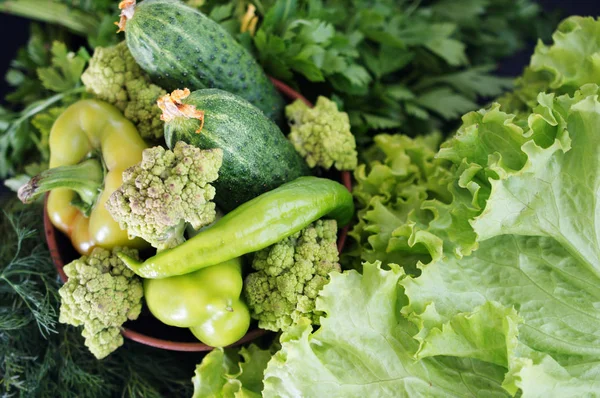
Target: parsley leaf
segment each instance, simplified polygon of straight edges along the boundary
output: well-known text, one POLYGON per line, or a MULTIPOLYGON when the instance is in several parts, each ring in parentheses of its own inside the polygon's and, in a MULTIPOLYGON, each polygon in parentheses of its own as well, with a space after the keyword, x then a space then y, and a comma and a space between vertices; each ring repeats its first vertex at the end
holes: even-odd
MULTIPOLYGON (((311 99, 319 95, 335 96, 350 116, 353 131, 359 142, 368 142, 370 136, 380 130, 399 129, 408 132, 413 131, 424 132, 453 127, 454 120, 464 112, 477 108, 477 101, 499 94, 511 86, 507 80, 493 75, 493 65, 501 57, 513 52, 520 47, 526 38, 540 36, 535 27, 541 11, 531 0, 523 0, 516 3, 506 0, 469 0, 458 5, 451 0, 436 0, 425 2, 405 0, 265 0, 255 3, 259 18, 258 29, 252 39, 253 51, 267 73, 299 89, 311 99)), ((248 1, 209 0, 201 9, 230 29, 241 17, 239 7, 246 8, 248 1)))
POLYGON ((427 92, 419 96, 415 101, 416 104, 433 112, 437 113, 447 120, 457 118, 471 110, 476 108, 478 104, 448 88, 439 88, 427 92))
POLYGON ((55 92, 64 92, 80 85, 80 78, 90 57, 86 49, 82 47, 76 54, 68 51, 65 44, 57 41, 53 42, 51 50, 52 56, 51 66, 37 69, 38 76, 44 87, 55 92))

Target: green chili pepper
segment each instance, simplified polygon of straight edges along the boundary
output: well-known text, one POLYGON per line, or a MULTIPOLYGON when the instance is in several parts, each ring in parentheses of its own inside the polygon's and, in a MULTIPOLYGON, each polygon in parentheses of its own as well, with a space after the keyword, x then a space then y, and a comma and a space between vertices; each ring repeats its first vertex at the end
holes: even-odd
POLYGON ((162 251, 142 263, 123 254, 118 254, 128 267, 143 278, 162 278, 189 273, 205 267, 217 264, 267 247, 299 231, 314 221, 325 216, 336 220, 340 227, 346 225, 352 218, 354 211, 352 194, 342 185, 332 180, 314 177, 301 177, 265 193, 245 203, 226 215, 210 227, 184 243, 174 248, 162 251))

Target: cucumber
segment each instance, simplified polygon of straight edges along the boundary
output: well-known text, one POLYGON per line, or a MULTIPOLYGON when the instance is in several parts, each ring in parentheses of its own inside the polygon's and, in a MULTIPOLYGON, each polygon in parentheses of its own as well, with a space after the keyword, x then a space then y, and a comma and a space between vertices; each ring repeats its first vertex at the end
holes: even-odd
POLYGON ((223 149, 223 161, 218 180, 213 184, 216 189, 215 202, 219 208, 227 212, 263 193, 271 190, 298 177, 311 174, 308 166, 276 124, 257 108, 239 96, 217 89, 196 90, 180 102, 194 106, 204 112, 204 121, 200 132, 196 132, 200 125, 200 120, 180 117, 165 122, 165 140, 170 149, 180 140, 204 149, 219 148, 223 149))
POLYGON ((135 7, 133 15, 126 23, 126 40, 128 48, 138 64, 145 70, 154 82, 168 91, 187 88, 192 91, 204 88, 219 88, 241 96, 262 110, 267 116, 279 122, 283 117, 283 100, 261 67, 249 52, 218 24, 200 12, 176 0, 146 0, 135 7))

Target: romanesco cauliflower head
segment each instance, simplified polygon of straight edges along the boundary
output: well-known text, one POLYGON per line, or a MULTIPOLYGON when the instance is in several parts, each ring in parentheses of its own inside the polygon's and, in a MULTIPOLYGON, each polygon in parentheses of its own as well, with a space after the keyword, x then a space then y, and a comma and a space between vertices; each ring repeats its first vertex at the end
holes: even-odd
POLYGON ((158 98, 166 94, 165 90, 158 86, 153 84, 136 62, 124 41, 114 46, 105 48, 97 47, 87 69, 83 74, 81 78, 88 91, 94 94, 99 98, 114 105, 123 112, 125 117, 134 123, 143 138, 157 139, 163 136, 163 124, 160 119, 161 111, 156 102, 158 98))
POLYGON ((61 301, 59 322, 79 326, 84 325, 82 334, 85 338, 85 344, 92 353, 99 359, 104 358, 123 344, 123 338, 120 333, 120 326, 127 321, 137 319, 142 307, 143 288, 141 279, 130 270, 124 264, 117 256, 117 252, 123 252, 129 256, 138 257, 138 252, 134 249, 116 247, 112 251, 102 248, 95 248, 89 256, 84 256, 64 266, 63 270, 69 279, 59 290, 61 301))
POLYGON ((350 125, 347 113, 339 111, 335 102, 321 96, 318 99, 314 108, 309 108, 304 102, 297 100, 286 108, 286 114, 291 126, 291 131, 288 137, 296 149, 305 159, 310 168, 318 166, 329 170, 333 166, 339 170, 354 170, 357 165, 357 155, 355 139, 350 130, 350 125))
POLYGON ((203 150, 180 141, 176 143, 173 152, 158 146, 144 150, 140 163, 126 170, 123 174, 123 185, 112 194, 106 203, 106 207, 112 216, 131 237, 140 237, 159 250, 175 247, 183 242, 186 223, 197 229, 212 222, 216 216, 215 204, 211 201, 215 195, 215 188, 209 184, 218 178, 218 172, 222 164, 223 150, 217 149, 203 150))
POLYGON ((319 220, 297 233, 269 247, 255 253, 252 267, 257 271, 248 275, 244 282, 244 294, 253 318, 257 319, 261 328, 275 331, 286 330, 301 318, 309 318, 313 324, 319 324, 322 313, 315 310, 315 302, 320 290, 329 280, 329 273, 333 271, 340 272, 339 256, 336 244, 337 224, 335 220, 319 220))

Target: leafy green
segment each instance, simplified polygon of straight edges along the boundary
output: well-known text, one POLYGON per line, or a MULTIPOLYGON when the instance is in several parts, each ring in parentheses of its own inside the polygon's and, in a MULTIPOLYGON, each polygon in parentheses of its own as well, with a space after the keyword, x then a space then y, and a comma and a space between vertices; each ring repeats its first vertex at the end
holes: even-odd
POLYGON ((495 393, 535 397, 596 396, 600 386, 598 379, 600 347, 600 250, 597 203, 600 190, 600 138, 596 128, 600 123, 600 87, 589 83, 569 97, 540 93, 538 104, 526 120, 501 112, 498 104, 464 116, 460 130, 435 153, 439 137, 376 136, 376 146, 369 151, 370 171, 367 175, 363 166, 357 170, 358 186, 355 194, 360 204, 368 206, 359 212, 360 223, 353 233, 365 248, 361 256, 387 259, 387 272, 378 263, 363 263, 363 276, 354 271, 334 274, 317 299, 317 309, 327 313, 316 332, 305 322, 281 335, 282 349, 273 356, 266 369, 264 396, 294 396, 298 390, 311 397, 341 394, 345 396, 387 395, 464 396, 495 393), (467 369, 489 370, 485 384, 471 375, 449 378, 449 372, 463 372, 465 364, 458 357, 471 362, 467 369), (394 261, 398 260, 412 275, 407 275, 394 261))
POLYGON ((193 398, 207 397, 224 398, 234 397, 239 398, 259 398, 263 389, 263 374, 268 362, 277 348, 275 345, 270 349, 263 350, 254 344, 250 344, 247 348, 224 350, 220 348, 215 349, 205 356, 202 361, 197 367, 192 381, 194 385, 194 393, 193 398))
POLYGON ((82 86, 75 89, 53 95, 45 99, 33 102, 23 109, 20 113, 12 112, 0 107, 0 178, 5 178, 9 175, 18 173, 26 168, 29 164, 46 161, 49 153, 46 144, 45 131, 38 131, 30 124, 33 117, 58 103, 65 105, 72 103, 85 90, 82 86))
POLYGON ((448 239, 440 242, 446 254, 428 264, 418 278, 406 278, 402 283, 410 303, 402 310, 420 329, 416 337, 420 341, 419 358, 437 355, 465 356, 499 364, 510 370, 504 385, 513 394, 521 387, 525 396, 545 396, 538 392, 540 378, 552 379, 554 394, 588 395, 600 388, 594 375, 600 368, 597 361, 599 344, 600 248, 596 205, 600 188, 600 139, 595 128, 600 122, 599 86, 585 85, 571 97, 540 93, 537 106, 524 124, 516 125, 513 116, 500 112, 497 105, 465 116, 463 125, 455 137, 443 145, 437 156, 451 162, 457 193, 450 207, 469 199, 473 206, 466 225, 450 224, 446 228, 472 232, 475 240, 463 242, 476 252, 461 258, 449 253, 448 239), (523 321, 517 328, 517 316, 523 321))
POLYGON ((4 213, 0 222, 0 228, 3 232, 0 238, 0 263, 2 267, 0 271, 0 295, 3 304, 0 319, 0 330, 13 330, 35 323, 41 335, 46 337, 56 331, 56 321, 57 313, 54 307, 57 301, 56 282, 53 273, 54 269, 45 246, 39 243, 38 232, 30 226, 34 221, 38 213, 30 211, 25 213, 20 217, 16 215, 4 213))
POLYGON ((27 44, 19 49, 16 56, 11 62, 10 67, 5 75, 5 79, 8 85, 15 90, 6 96, 6 100, 11 103, 25 105, 43 98, 48 95, 48 91, 43 85, 38 76, 37 69, 50 67, 52 55, 50 51, 51 45, 54 41, 63 41, 66 37, 61 31, 51 27, 42 27, 37 24, 31 24, 30 29, 30 36, 27 44))
POLYGON ((102 361, 97 361, 86 349, 78 329, 58 324, 58 283, 57 274, 43 239, 42 207, 38 205, 29 206, 23 209, 19 202, 3 201, 2 206, 6 213, 0 216, 0 375, 0 394, 5 396, 40 397, 140 397, 191 396, 191 386, 189 379, 196 358, 188 354, 178 354, 143 346, 127 341, 123 350, 102 361))
POLYGON ((441 139, 441 134, 434 134, 412 138, 401 135, 382 135, 375 136, 373 148, 364 153, 365 163, 360 165, 355 172, 356 183, 353 190, 357 203, 357 216, 358 220, 349 233, 355 243, 350 250, 345 250, 343 258, 344 265, 359 268, 361 261, 379 261, 386 265, 390 262, 404 266, 407 271, 413 274, 417 273, 416 264, 430 262, 432 258, 440 258, 442 239, 450 234, 455 241, 452 229, 446 232, 447 225, 453 219, 460 219, 462 210, 458 208, 446 213, 443 218, 438 212, 438 220, 433 220, 436 215, 435 207, 425 205, 435 201, 447 205, 452 199, 452 194, 448 188, 451 178, 448 163, 435 158, 441 139))
POLYGON ((365 263, 362 276, 356 270, 332 275, 331 281, 323 290, 317 302, 318 309, 327 313, 327 317, 323 318, 321 328, 311 333, 310 323, 304 322, 281 336, 282 349, 275 354, 266 369, 263 396, 268 397, 316 396, 342 396, 349 397, 382 396, 409 397, 413 396, 444 397, 509 396, 500 385, 504 372, 501 367, 476 360, 447 357, 426 358, 417 362, 414 357, 419 345, 412 337, 417 328, 401 316, 400 311, 406 300, 398 283, 405 277, 399 266, 394 266, 388 271, 382 270, 378 264, 365 263))
POLYGON ((64 92, 75 88, 81 84, 80 79, 86 65, 90 58, 89 54, 85 48, 80 48, 77 54, 68 51, 66 45, 60 42, 53 42, 51 50, 52 55, 51 62, 51 66, 37 69, 38 76, 43 86, 48 89, 55 92, 64 92))
POLYGON ((537 72, 547 71, 551 78, 549 87, 560 93, 572 93, 585 83, 597 83, 600 75, 600 66, 595 58, 600 51, 600 20, 589 17, 583 17, 573 16, 561 22, 556 31, 552 36, 554 43, 550 46, 545 45, 539 40, 531 60, 531 69, 537 72))
POLYGON ((7 75, 8 83, 16 89, 7 95, 7 100, 19 105, 26 105, 19 111, 13 111, 0 107, 0 178, 25 172, 28 165, 35 163, 44 164, 49 159, 48 142, 49 129, 44 123, 48 122, 43 116, 36 123, 34 120, 38 114, 44 114, 51 119, 55 119, 58 115, 48 109, 56 108, 60 109, 79 99, 84 91, 80 78, 90 56, 84 48, 80 48, 77 53, 69 51, 63 42, 53 41, 51 45, 49 41, 56 36, 52 30, 45 31, 32 24, 32 33, 27 45, 19 51, 17 58, 13 61, 7 75))
POLYGON ((434 19, 438 21, 451 22, 457 24, 460 28, 457 32, 456 38, 465 44, 473 63, 478 64, 492 63, 496 60, 510 55, 523 48, 523 37, 548 37, 556 24, 557 15, 551 15, 547 9, 542 15, 539 3, 520 0, 465 0, 458 2, 450 0, 440 0, 433 3, 431 9, 434 19))
POLYGON ((497 96, 511 86, 510 79, 493 76, 493 66, 500 57, 509 55, 521 48, 525 39, 534 37, 547 26, 538 6, 527 0, 515 2, 504 0, 471 0, 465 5, 442 0, 424 3, 410 1, 314 0, 269 0, 255 3, 259 20, 258 29, 251 39, 248 32, 240 33, 247 2, 208 1, 199 8, 227 29, 254 53, 267 73, 292 85, 310 97, 321 95, 336 97, 348 114, 359 144, 369 143, 374 131, 401 127, 406 131, 430 132, 441 126, 452 126, 451 122, 466 112, 478 108, 477 101, 484 97, 497 96))
POLYGON ((561 22, 552 36, 553 44, 548 46, 539 40, 529 65, 521 76, 515 82, 516 90, 501 97, 498 101, 505 111, 518 114, 521 112, 528 113, 537 105, 537 97, 539 92, 554 92, 560 94, 573 94, 581 86, 588 83, 598 83, 600 79, 600 66, 597 61, 600 56, 600 20, 589 17, 572 16, 561 22))

